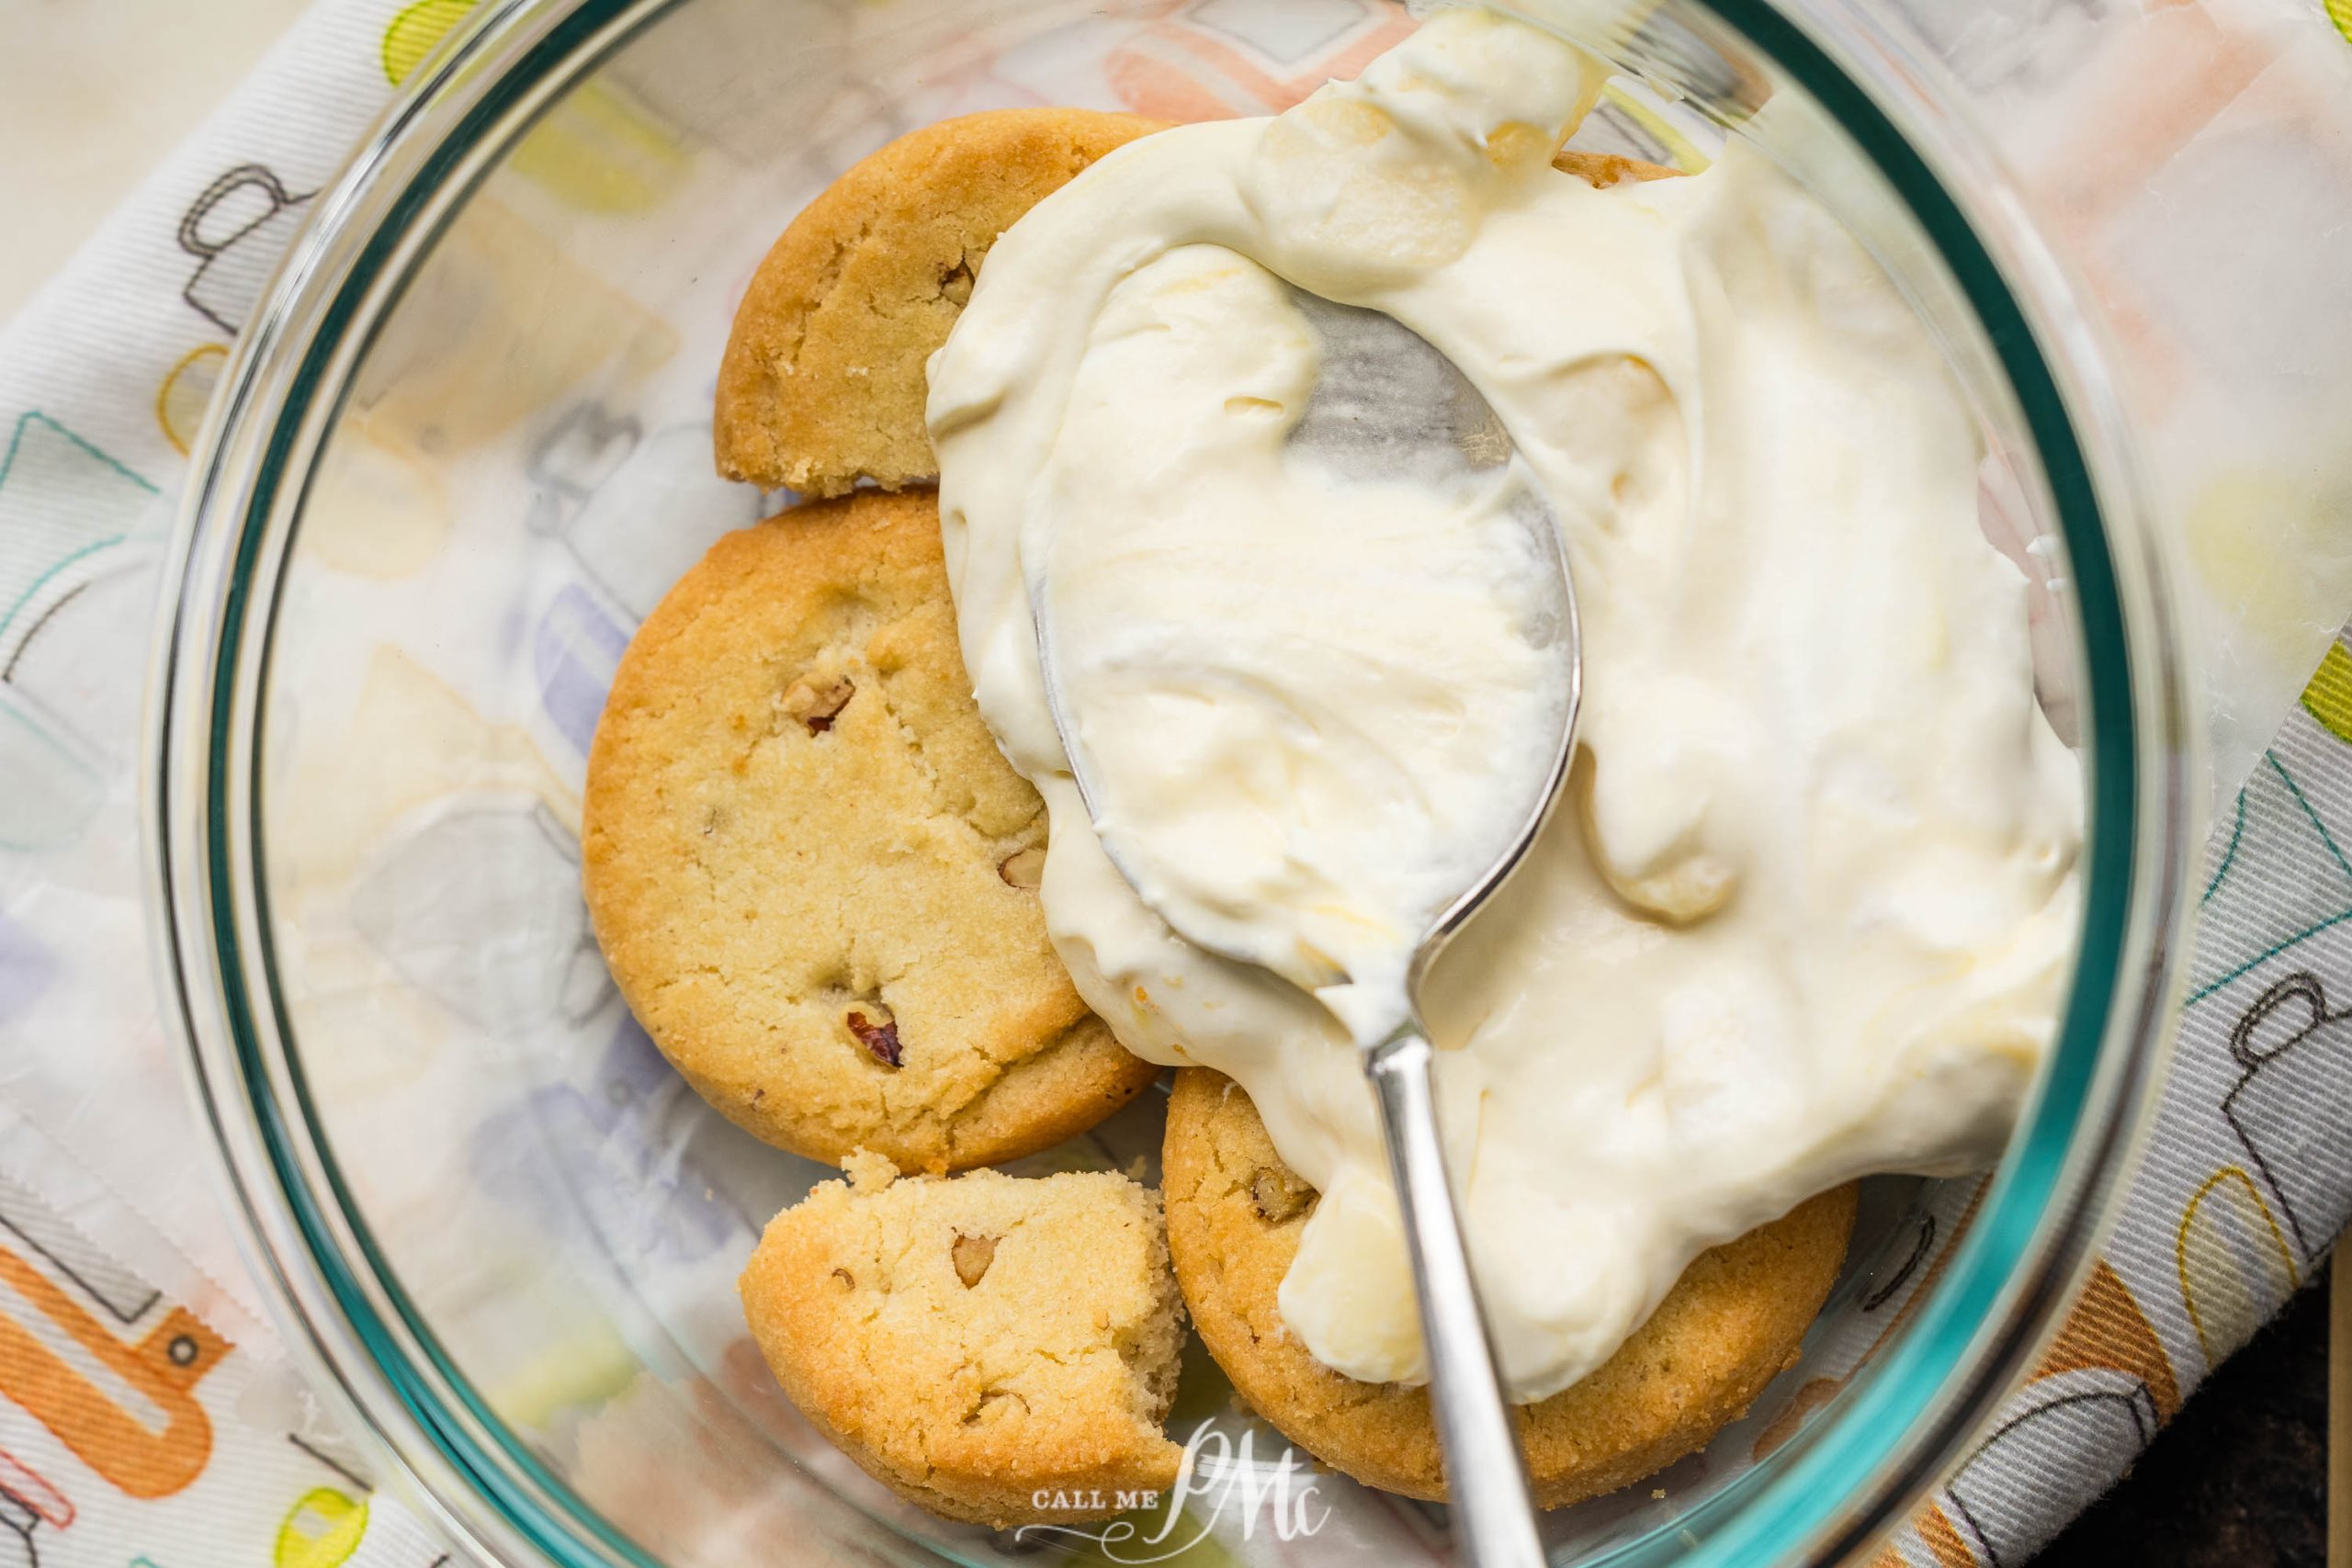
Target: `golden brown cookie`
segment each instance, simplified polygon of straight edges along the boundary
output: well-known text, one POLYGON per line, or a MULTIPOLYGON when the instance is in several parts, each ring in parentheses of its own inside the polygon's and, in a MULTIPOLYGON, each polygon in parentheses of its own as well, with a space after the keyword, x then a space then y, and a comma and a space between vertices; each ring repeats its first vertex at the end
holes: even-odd
POLYGON ((597 936, 620 990, 655 1043, 711 1105, 762 1139, 832 1164, 862 1145, 909 1169, 953 1168, 1017 1157, 1087 1128, 1138 1093, 1158 1070, 1126 1053, 1080 1000, 1049 942, 1035 886, 1047 822, 1039 795, 1006 764, 977 711, 960 657, 931 491, 817 502, 720 539, 641 626, 622 660, 590 755, 582 828, 585 893, 597 936))
POLYGON ((1159 1491, 1173 1483, 1182 1451, 1161 1429, 1175 1392, 1183 1334, 1180 1302, 1170 1270, 1159 1194, 1112 1172, 1066 1173, 1027 1180, 988 1170, 953 1178, 892 1179, 887 1161, 854 1156, 850 1182, 825 1182, 771 1223, 740 1282, 751 1330, 784 1391, 827 1438, 900 1495, 947 1517, 1002 1527, 1038 1521, 1072 1522, 1118 1511, 1117 1492, 1159 1491))
MULTIPOLYGON (((927 359, 945 339, 996 237, 1046 196, 1114 148, 1166 125, 1139 116, 1069 108, 1019 108, 982 112, 936 123, 895 141, 848 170, 799 215, 769 251, 740 305, 721 367, 715 410, 715 458, 723 476, 820 496, 845 493, 862 477, 889 489, 936 477, 924 420, 927 359)), ((1555 165, 1598 186, 1673 176, 1678 171, 1619 155, 1566 149, 1555 165)))
MULTIPOLYGON (((1252 1103, 1237 1084, 1207 1069, 1183 1068, 1174 1080, 1163 1159, 1169 1238, 1179 1282, 1201 1338, 1247 1403, 1300 1447, 1365 1483, 1433 1501, 1445 1495, 1438 1444, 1425 1391, 1358 1382, 1323 1366, 1283 1325, 1276 1295, 1317 1195, 1282 1162, 1252 1103)), ((1522 1411, 1522 1433, 1538 1502, 1553 1508, 1626 1486, 1702 1446, 1721 1427, 1743 1414, 1768 1382, 1792 1363, 1841 1267, 1857 1201, 1851 1186, 1813 1199, 1782 1219, 1700 1257, 1647 1322, 1609 1361, 1578 1383, 1522 1411)))
POLYGON ((1059 107, 990 110, 942 121, 893 141, 844 173, 791 222, 763 260, 741 303, 720 369, 715 410, 715 456, 722 476, 820 496, 845 493, 861 476, 891 490, 937 474, 924 421, 926 360, 944 341, 997 235, 1040 200, 1103 154, 1164 124, 1132 115, 1059 107))

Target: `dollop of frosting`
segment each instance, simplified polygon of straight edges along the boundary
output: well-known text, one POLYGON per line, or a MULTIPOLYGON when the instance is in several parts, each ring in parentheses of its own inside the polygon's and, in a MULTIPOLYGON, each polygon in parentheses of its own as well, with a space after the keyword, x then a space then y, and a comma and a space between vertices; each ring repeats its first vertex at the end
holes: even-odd
MULTIPOLYGON (((965 655, 983 715, 1053 813, 1042 894, 1053 938, 1086 999, 1139 1055, 1216 1067, 1243 1084, 1285 1159, 1322 1193, 1279 1298, 1286 1324, 1324 1363, 1364 1381, 1418 1382, 1425 1373, 1398 1219, 1358 1053, 1381 953, 1409 953, 1412 914, 1498 833, 1538 755, 1559 660, 1531 565, 1530 516, 1557 526, 1581 609, 1585 698, 1572 791, 1516 878, 1445 953, 1422 989, 1469 1245, 1513 1394, 1540 1399, 1605 1360, 1699 1254, 1860 1173, 1966 1170, 1996 1154, 2052 1036, 2076 934, 2081 775, 2035 702, 2023 579, 1979 527, 1977 430, 1928 336, 1876 264, 1805 192, 1741 144, 1699 176, 1598 190, 1550 165, 1600 89, 1600 69, 1550 34, 1479 11, 1445 11, 1366 70, 1275 118, 1175 128, 1113 152, 1003 235, 930 376, 945 539, 965 655), (1321 301, 1380 312, 1421 336, 1474 386, 1508 438, 1445 470, 1365 471, 1310 434, 1336 319, 1321 301), (1102 831, 1091 822, 1048 705, 1032 604, 1046 605, 1061 705, 1080 739, 1102 831)), ((1430 393, 1408 377, 1391 412, 1430 393)))
POLYGON ((1110 290, 1072 381, 1056 451, 1030 503, 1038 548, 1024 574, 1072 767, 1103 848, 1148 905, 1192 942, 1263 966, 1318 997, 1363 1043, 1377 1043, 1408 1018, 1409 960, 1439 916, 1515 844, 1548 792, 1569 703, 1568 605, 1555 531, 1529 471, 1487 417, 1450 439, 1430 419, 1435 400, 1485 411, 1446 361, 1378 316, 1298 301, 1276 276, 1221 247, 1188 244, 1137 268, 1110 290), (1139 388, 1150 388, 1148 457, 1133 445, 1139 388), (1398 417, 1427 425, 1434 439, 1384 440, 1398 417), (1430 400, 1396 397, 1396 378, 1418 371, 1430 400), (1325 344, 1354 365, 1324 377, 1325 344))

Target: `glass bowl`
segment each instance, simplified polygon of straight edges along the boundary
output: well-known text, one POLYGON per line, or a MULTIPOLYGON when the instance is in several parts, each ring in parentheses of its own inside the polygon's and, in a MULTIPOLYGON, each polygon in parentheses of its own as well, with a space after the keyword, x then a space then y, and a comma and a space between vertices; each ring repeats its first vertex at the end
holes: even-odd
MULTIPOLYGON (((1280 108, 1414 25, 1381 0, 507 0, 404 10, 384 47, 407 85, 338 184, 322 195, 230 367, 198 461, 159 642, 149 803, 164 974, 249 1251, 294 1345, 399 1485, 474 1551, 513 1564, 970 1562, 1378 1562, 1444 1552, 1443 1514, 1295 1467, 1194 1352, 1172 1424, 1217 1433, 1188 1495, 1092 1542, 945 1526, 899 1503, 814 1437, 768 1381, 741 1324, 732 1281, 765 1219, 829 1172, 752 1142, 700 1104, 631 1022, 600 962, 578 894, 577 804, 588 739, 629 629, 711 539, 779 502, 712 476, 708 403, 732 305, 771 238, 835 173, 895 133, 944 116, 1012 102, 1071 102, 1191 118, 1280 108)), ((1804 178, 1873 249, 1936 333, 1986 433, 1985 522, 2033 579, 2043 705, 2083 755, 2090 800, 2081 956, 2049 1067, 1992 1179, 1871 1181, 1849 1267, 1796 1366, 1704 1450, 1641 1486, 1550 1517, 1557 1562, 1757 1564, 1831 1559, 1860 1548, 1950 1461, 2053 1324, 2129 1156, 2158 1057, 2193 822, 2174 608, 2105 358, 2068 285, 1927 54, 1859 5, 1524 0, 1516 9, 1603 52, 1623 71, 1578 143, 1694 166, 1733 129, 1804 178)), ((1028 1168, 1150 1162, 1160 1105, 1150 1098, 1028 1168)))

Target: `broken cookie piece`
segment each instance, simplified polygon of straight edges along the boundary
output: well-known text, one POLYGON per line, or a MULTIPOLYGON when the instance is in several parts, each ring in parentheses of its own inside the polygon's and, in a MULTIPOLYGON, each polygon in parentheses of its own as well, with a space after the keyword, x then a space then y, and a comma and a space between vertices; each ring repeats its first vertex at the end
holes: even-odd
POLYGON ((786 1393, 828 1438, 898 1494, 944 1517, 1002 1528, 1035 1522, 1075 1522, 1117 1510, 1120 1495, 1164 1490, 1174 1482, 1182 1451, 1161 1429, 1175 1391, 1183 1332, 1159 1193, 1113 1173, 1063 1173, 1035 1180, 982 1170, 954 1178, 898 1178, 888 1161, 859 1151, 847 1160, 848 1180, 823 1183, 770 1224, 740 1283, 752 1336, 786 1393))

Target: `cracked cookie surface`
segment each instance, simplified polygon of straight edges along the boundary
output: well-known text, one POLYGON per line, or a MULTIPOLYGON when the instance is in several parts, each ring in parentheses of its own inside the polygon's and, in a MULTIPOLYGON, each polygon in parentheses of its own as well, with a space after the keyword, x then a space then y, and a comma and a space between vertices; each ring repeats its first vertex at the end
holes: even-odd
POLYGON ((1066 1173, 1029 1180, 990 1172, 894 1180, 887 1161, 854 1156, 848 1182, 825 1182, 771 1223, 741 1280, 745 1316, 782 1389, 825 1437, 901 1496, 947 1517, 1001 1528, 1102 1517, 1081 1499, 1170 1486, 1182 1452, 1161 1430, 1175 1388, 1183 1332, 1179 1298, 1170 1272, 1159 1195, 1114 1173, 1066 1173))
MULTIPOLYGON (((1317 1195, 1283 1164, 1250 1099, 1233 1081, 1204 1068, 1182 1068, 1175 1078, 1162 1156, 1170 1255, 1197 1333, 1246 1402, 1297 1445, 1363 1483, 1427 1500, 1442 1500, 1444 1487, 1436 1433, 1424 1390, 1355 1382, 1318 1363, 1283 1325, 1276 1298, 1317 1195)), ((1541 1506, 1555 1508, 1630 1484, 1702 1446, 1791 1363, 1840 1269, 1855 1214, 1856 1192, 1850 1186, 1812 1199, 1784 1218, 1701 1256, 1618 1354, 1580 1382, 1518 1413, 1533 1487, 1541 1506)))
POLYGON ((937 476, 923 418, 926 361, 946 339, 989 246, 1015 220, 1101 156, 1164 124, 1135 115, 1062 107, 988 110, 945 120, 899 137, 843 173, 786 227, 759 267, 737 312, 720 369, 715 409, 715 458, 722 476, 818 496, 843 494, 862 476, 889 490, 937 476))
POLYGON ((1003 761, 972 702, 956 640, 932 493, 868 493, 801 507, 721 539, 648 616, 623 658, 591 751, 582 815, 583 884, 596 935, 620 990, 654 1042, 703 1097, 736 1123, 770 1143, 831 1164, 864 1146, 910 1170, 958 1168, 1030 1154, 1091 1125, 1140 1092, 1159 1070, 1126 1053, 1080 1000, 1049 943, 1034 877, 1047 824, 1042 800, 1003 761))

